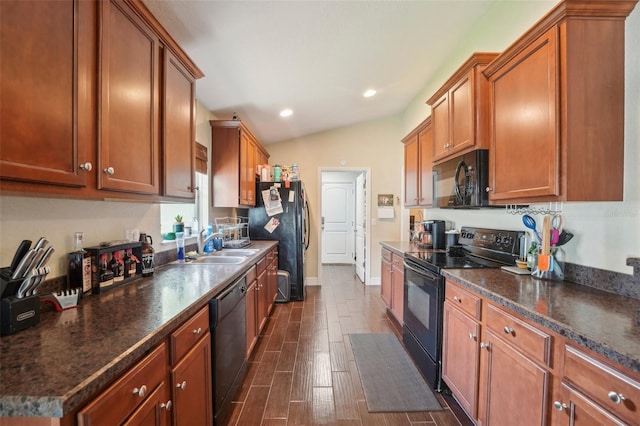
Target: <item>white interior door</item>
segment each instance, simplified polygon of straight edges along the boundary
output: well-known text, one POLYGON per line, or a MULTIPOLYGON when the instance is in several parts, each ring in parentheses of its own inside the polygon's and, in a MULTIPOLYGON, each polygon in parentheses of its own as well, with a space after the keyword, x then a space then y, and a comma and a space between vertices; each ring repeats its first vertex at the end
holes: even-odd
POLYGON ((365 283, 366 249, 366 199, 366 177, 365 173, 362 173, 356 178, 355 199, 355 270, 356 274, 361 281, 365 283))
POLYGON ((322 183, 322 252, 321 259, 322 263, 354 264, 354 184, 352 183, 322 183))

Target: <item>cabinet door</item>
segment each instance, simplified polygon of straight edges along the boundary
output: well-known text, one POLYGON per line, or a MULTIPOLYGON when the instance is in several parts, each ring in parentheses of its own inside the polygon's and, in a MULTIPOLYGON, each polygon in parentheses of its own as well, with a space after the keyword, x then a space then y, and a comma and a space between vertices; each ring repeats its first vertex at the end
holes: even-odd
POLYGON ((431 206, 433 203, 433 178, 432 173, 433 151, 433 134, 431 125, 427 125, 424 129, 420 131, 418 135, 419 149, 419 174, 418 172, 419 182, 418 205, 422 207, 431 206))
POLYGON ((240 204, 244 205, 253 206, 255 205, 255 176, 257 153, 257 147, 247 132, 241 131, 240 138, 240 204))
POLYGON ((212 379, 211 360, 211 348, 210 333, 207 333, 193 348, 171 371, 171 378, 173 393, 174 409, 174 424, 187 426, 196 425, 209 425, 213 423, 212 408, 212 392, 211 383, 212 379))
POLYGON ((391 308, 392 294, 392 266, 391 262, 387 260, 383 257, 381 261, 381 296, 387 307, 391 308))
POLYGON ((272 306, 277 297, 278 289, 278 261, 277 254, 273 252, 269 273, 270 273, 269 278, 269 298, 272 306))
POLYGON ((553 27, 498 71, 490 77, 490 89, 493 106, 492 111, 490 159, 490 200, 495 201, 506 199, 527 198, 559 195, 559 94, 558 90, 559 56, 557 27, 553 27))
POLYGON ((414 134, 410 139, 405 141, 404 148, 405 187, 404 202, 405 206, 415 206, 419 205, 420 197, 419 193, 420 163, 419 151, 418 134, 414 134))
POLYGON ((458 151, 474 145, 475 138, 474 129, 474 113, 475 109, 473 93, 474 83, 474 72, 470 71, 467 75, 454 85, 450 90, 449 95, 450 123, 450 153, 454 151, 458 151))
POLYGON ((250 284, 246 292, 246 311, 247 357, 248 360, 252 351, 252 350, 256 343, 258 334, 257 319, 256 287, 257 280, 253 280, 250 284))
POLYGON ((195 79, 167 48, 164 48, 164 107, 163 158, 164 186, 163 195, 191 199, 195 197, 194 185, 195 139, 194 127, 195 119, 195 79))
POLYGON ((487 331, 483 340, 488 344, 481 352, 481 363, 484 367, 484 373, 480 383, 483 394, 479 416, 485 426, 516 425, 546 425, 546 407, 549 377, 549 373, 493 334, 487 331))
POLYGON ((450 142, 449 125, 450 121, 449 102, 449 97, 448 93, 446 93, 433 104, 431 112, 433 131, 433 159, 434 161, 444 157, 448 154, 450 147, 450 142))
POLYGON ((92 163, 94 137, 87 133, 87 126, 94 122, 93 105, 87 103, 91 96, 92 65, 97 59, 87 54, 87 48, 96 37, 95 21, 84 13, 95 6, 89 2, 66 0, 37 3, 37 7, 33 2, 2 0, 0 4, 0 92, 0 177, 4 179, 79 187, 87 186, 88 173, 79 166, 92 163))
POLYGON ((170 415, 172 408, 172 403, 169 398, 169 390, 166 383, 162 382, 137 410, 131 416, 123 425, 126 426, 167 426, 171 423, 170 419, 170 415))
POLYGON ((477 406, 479 371, 479 348, 478 339, 480 335, 480 326, 478 322, 473 320, 452 306, 450 302, 445 300, 443 315, 442 375, 445 382, 450 388, 461 406, 473 420, 477 418, 477 406))
POLYGON ((258 330, 258 334, 262 329, 266 322, 268 314, 267 310, 268 308, 268 299, 267 276, 266 269, 258 274, 257 283, 257 310, 258 330))
POLYGON ((559 415, 559 424, 563 425, 582 426, 624 426, 626 424, 609 413, 596 403, 587 397, 567 386, 563 384, 563 388, 564 400, 569 402, 563 410, 565 412, 559 415))
POLYGON ((392 254, 392 302, 391 306, 392 312, 400 324, 403 325, 404 297, 404 271, 403 258, 395 254, 392 254))
POLYGON ((144 194, 159 194, 159 101, 159 81, 160 59, 158 38, 124 2, 111 0, 101 2, 101 12, 100 91, 99 119, 100 127, 99 188, 144 194))

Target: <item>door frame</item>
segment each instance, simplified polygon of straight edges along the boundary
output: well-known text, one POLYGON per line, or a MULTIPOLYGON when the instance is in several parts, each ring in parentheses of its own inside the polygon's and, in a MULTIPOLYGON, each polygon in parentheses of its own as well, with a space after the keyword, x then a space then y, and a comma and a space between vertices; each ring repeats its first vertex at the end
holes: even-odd
MULTIPOLYGON (((366 203, 365 216, 366 225, 365 238, 365 285, 371 285, 371 252, 370 248, 371 240, 371 174, 371 167, 319 167, 317 178, 317 192, 319 211, 322 212, 322 174, 325 172, 345 172, 364 173, 366 181, 366 193, 368 198, 366 203)), ((317 262, 318 274, 318 283, 323 283, 322 270, 322 238, 318 238, 317 262)), ((321 235, 322 229, 321 219, 317 223, 316 235, 321 235)))

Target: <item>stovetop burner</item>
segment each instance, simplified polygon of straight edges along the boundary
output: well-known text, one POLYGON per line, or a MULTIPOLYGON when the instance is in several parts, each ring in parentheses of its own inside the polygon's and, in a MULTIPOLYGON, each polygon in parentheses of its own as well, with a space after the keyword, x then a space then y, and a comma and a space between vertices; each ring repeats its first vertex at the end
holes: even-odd
POLYGON ((421 265, 437 272, 442 269, 485 268, 498 268, 504 265, 513 265, 519 254, 520 238, 525 232, 519 231, 497 230, 482 228, 462 227, 458 246, 451 247, 447 250, 424 250, 414 253, 407 253, 406 257, 421 265))

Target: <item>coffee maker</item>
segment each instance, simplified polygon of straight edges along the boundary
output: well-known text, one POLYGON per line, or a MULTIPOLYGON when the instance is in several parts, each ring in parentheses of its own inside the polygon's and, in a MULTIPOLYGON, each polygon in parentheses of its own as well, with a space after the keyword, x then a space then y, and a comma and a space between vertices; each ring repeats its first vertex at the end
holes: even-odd
POLYGON ((423 235, 423 243, 427 248, 431 248, 435 250, 444 250, 446 246, 445 234, 446 222, 443 220, 428 220, 423 222, 422 223, 424 228, 423 235))

